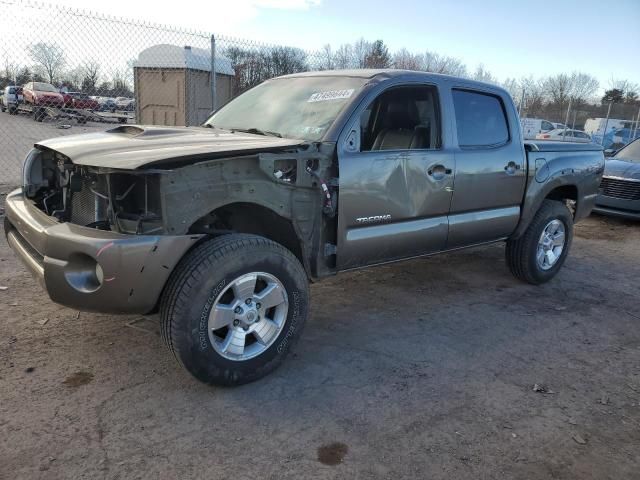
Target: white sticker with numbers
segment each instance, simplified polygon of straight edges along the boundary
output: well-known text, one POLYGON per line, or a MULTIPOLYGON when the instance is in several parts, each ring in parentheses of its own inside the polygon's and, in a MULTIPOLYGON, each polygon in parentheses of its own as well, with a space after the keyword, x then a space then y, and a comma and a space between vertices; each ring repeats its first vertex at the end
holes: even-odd
POLYGON ((354 89, 345 89, 343 90, 335 90, 313 93, 307 101, 308 103, 334 100, 350 98, 354 92, 354 89))

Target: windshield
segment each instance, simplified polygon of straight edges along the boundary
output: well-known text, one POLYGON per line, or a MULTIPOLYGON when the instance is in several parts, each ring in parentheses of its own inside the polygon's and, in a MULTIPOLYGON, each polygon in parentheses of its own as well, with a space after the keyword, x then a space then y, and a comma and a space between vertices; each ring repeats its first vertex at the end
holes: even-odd
POLYGON ((312 141, 320 140, 346 104, 353 98, 366 82, 367 78, 341 77, 296 77, 275 79, 265 82, 241 95, 223 107, 204 123, 208 126, 232 130, 251 130, 256 132, 312 141))
POLYGON ((638 139, 624 147, 619 152, 614 155, 615 160, 616 159, 633 162, 634 163, 640 163, 640 139, 638 139))
POLYGON ((50 84, 46 83, 38 82, 34 82, 33 86, 33 90, 37 91, 46 92, 51 92, 58 93, 58 90, 50 84))

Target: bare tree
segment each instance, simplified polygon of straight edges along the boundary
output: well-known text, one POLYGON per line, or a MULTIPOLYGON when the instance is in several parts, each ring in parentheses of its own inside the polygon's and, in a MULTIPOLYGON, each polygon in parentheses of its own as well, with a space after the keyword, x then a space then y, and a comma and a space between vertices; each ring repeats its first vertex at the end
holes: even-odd
POLYGON ((486 69, 481 62, 477 67, 472 76, 473 80, 490 83, 497 83, 496 79, 491 73, 491 72, 486 69))
POLYGON ((366 68, 366 58, 371 48, 371 43, 361 38, 354 43, 352 47, 353 61, 353 66, 356 68, 366 68))
POLYGON ((334 56, 335 68, 340 69, 346 69, 354 67, 354 55, 352 46, 349 44, 342 44, 336 51, 334 56))
POLYGON ((421 70, 423 60, 420 55, 410 53, 406 48, 403 48, 393 54, 393 64, 394 68, 400 69, 413 70, 421 70))
POLYGON ((422 57, 422 63, 421 70, 429 72, 459 76, 466 76, 467 72, 466 65, 461 60, 454 57, 441 55, 431 51, 426 51, 422 57))
POLYGON ((599 81, 591 75, 579 72, 572 72, 570 79, 571 85, 570 96, 574 104, 580 103, 584 103, 595 95, 599 87, 599 81))
POLYGON ((332 51, 332 48, 330 44, 325 44, 322 48, 320 52, 320 56, 321 60, 320 69, 323 70, 332 70, 335 68, 334 59, 334 55, 332 51))
POLYGON ((546 96, 545 81, 536 79, 532 76, 524 77, 519 80, 519 85, 524 93, 520 93, 524 98, 523 104, 520 107, 521 116, 535 117, 541 113, 543 109, 546 96))
POLYGON ((562 105, 568 101, 572 92, 572 82, 570 76, 565 73, 547 77, 544 82, 544 88, 549 100, 555 104, 562 105))
POLYGON ((18 64, 9 60, 8 58, 5 58, 4 65, 4 70, 2 76, 8 80, 14 83, 16 82, 20 68, 18 64))
POLYGON ((91 59, 87 59, 81 66, 82 76, 83 77, 81 82, 82 90, 90 93, 94 93, 100 78, 100 64, 96 61, 91 59))
POLYGON ((522 95, 522 89, 520 83, 517 79, 513 78, 508 78, 500 84, 508 93, 509 91, 510 96, 514 99, 515 103, 521 107, 520 103, 522 95))
POLYGON ((45 75, 49 82, 52 84, 61 73, 66 63, 66 60, 64 52, 57 44, 41 42, 31 45, 27 48, 30 56, 37 66, 43 69, 45 75))

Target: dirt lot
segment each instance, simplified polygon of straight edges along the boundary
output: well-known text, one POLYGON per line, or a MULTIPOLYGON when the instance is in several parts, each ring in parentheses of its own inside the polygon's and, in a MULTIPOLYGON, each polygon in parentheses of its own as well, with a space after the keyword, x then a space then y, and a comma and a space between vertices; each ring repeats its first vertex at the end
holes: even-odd
POLYGON ((54 137, 99 131, 118 126, 114 123, 96 123, 90 122, 80 126, 74 120, 62 119, 58 121, 48 120, 41 123, 35 122, 32 117, 25 114, 11 115, 7 112, 0 112, 0 147, 2 154, 0 158, 0 184, 16 184, 20 181, 22 161, 35 142, 54 137), (59 128, 68 124, 71 128, 59 128))
POLYGON ((207 387, 188 377, 164 350, 155 319, 78 313, 51 303, 10 252, 2 234, 0 256, 0 304, 0 477, 8 479, 109 478, 270 478, 571 479, 637 479, 640 471, 640 224, 593 216, 579 226, 571 254, 558 279, 538 288, 517 282, 506 270, 500 245, 345 274, 313 287, 313 313, 296 351, 277 372, 257 383, 230 389, 207 387), (532 390, 537 382, 547 393, 532 390))

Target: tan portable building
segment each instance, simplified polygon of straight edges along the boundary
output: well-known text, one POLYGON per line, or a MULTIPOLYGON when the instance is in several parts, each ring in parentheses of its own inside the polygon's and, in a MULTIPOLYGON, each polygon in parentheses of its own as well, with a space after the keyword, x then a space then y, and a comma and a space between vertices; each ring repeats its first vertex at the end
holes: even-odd
MULTIPOLYGON (((207 50, 188 46, 182 47, 174 45, 163 44, 150 47, 142 51, 134 63, 134 74, 137 123, 146 124, 176 126, 189 126, 202 124, 212 111, 211 76, 211 52, 207 50)), ((232 98, 234 72, 229 59, 216 55, 215 67, 216 73, 216 106, 222 106, 232 98)))

